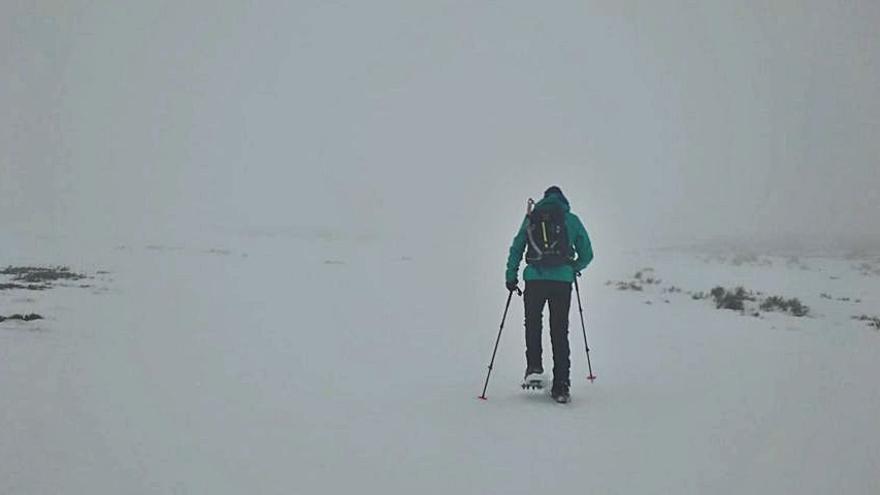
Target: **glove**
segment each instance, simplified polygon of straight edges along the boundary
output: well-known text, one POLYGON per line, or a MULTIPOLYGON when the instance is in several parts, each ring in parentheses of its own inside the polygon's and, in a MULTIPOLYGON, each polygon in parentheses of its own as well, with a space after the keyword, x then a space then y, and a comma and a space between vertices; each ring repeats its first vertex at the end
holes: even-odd
POLYGON ((518 289, 518 281, 517 279, 513 279, 506 282, 506 287, 509 291, 513 291, 518 289))

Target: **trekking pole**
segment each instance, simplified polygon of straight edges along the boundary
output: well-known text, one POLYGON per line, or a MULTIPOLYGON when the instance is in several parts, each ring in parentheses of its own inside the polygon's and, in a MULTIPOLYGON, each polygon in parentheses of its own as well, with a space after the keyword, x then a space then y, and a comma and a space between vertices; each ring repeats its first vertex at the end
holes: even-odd
MULTIPOLYGON (((501 335, 506 317, 513 294, 514 290, 510 290, 509 293, 502 318, 498 334, 496 340, 492 356, 490 363, 488 367, 488 371, 482 395, 477 398, 483 400, 487 400, 486 393, 490 376, 492 371, 501 335)), ((523 294, 518 287, 515 290, 518 295, 523 294)))
POLYGON ((583 314, 583 309, 581 303, 581 299, 579 290, 579 286, 577 281, 577 277, 580 277, 580 273, 577 273, 575 280, 575 286, 578 300, 578 304, 584 339, 588 366, 589 371, 589 375, 587 378, 592 383, 596 378, 592 370, 590 358, 590 350, 588 345, 583 314))

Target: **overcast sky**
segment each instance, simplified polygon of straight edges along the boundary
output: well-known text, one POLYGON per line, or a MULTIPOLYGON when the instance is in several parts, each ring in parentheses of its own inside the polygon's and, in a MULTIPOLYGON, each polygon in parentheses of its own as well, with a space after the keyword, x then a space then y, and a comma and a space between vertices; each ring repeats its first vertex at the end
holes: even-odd
POLYGON ((119 234, 222 226, 231 230, 306 225, 432 239, 431 233, 457 228, 511 238, 529 196, 537 196, 549 185, 558 183, 603 249, 728 237, 743 239, 801 236, 811 238, 877 237, 880 223, 880 2, 811 0, 761 2, 627 1, 308 2, 3 0, 0 11, 0 224, 9 230, 119 234))

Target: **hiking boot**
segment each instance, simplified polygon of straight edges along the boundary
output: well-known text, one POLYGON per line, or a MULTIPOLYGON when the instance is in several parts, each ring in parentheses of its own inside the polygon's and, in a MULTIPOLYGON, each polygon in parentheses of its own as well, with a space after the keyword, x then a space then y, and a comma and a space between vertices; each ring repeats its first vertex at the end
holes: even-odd
POLYGON ((551 396, 556 402, 561 403, 568 403, 570 400, 570 394, 569 387, 568 383, 559 383, 554 385, 551 390, 551 396))
POLYGON ((527 367, 522 385, 522 389, 534 389, 538 390, 543 389, 545 381, 543 368, 539 367, 527 367))

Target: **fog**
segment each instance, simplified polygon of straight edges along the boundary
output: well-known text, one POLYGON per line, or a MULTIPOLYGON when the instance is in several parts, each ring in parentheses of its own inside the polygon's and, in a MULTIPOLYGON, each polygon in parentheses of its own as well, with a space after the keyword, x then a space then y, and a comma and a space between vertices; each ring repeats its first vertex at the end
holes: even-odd
POLYGON ((142 2, 5 0, 0 7, 0 221, 3 231, 110 239, 218 229, 229 233, 311 227, 350 235, 383 235, 431 245, 455 230, 509 241, 529 198, 553 183, 561 186, 593 235, 597 252, 717 239, 812 242, 873 240, 880 230, 880 4, 872 0, 752 2, 750 7, 729 2, 652 1, 564 2, 310 2, 142 2))

